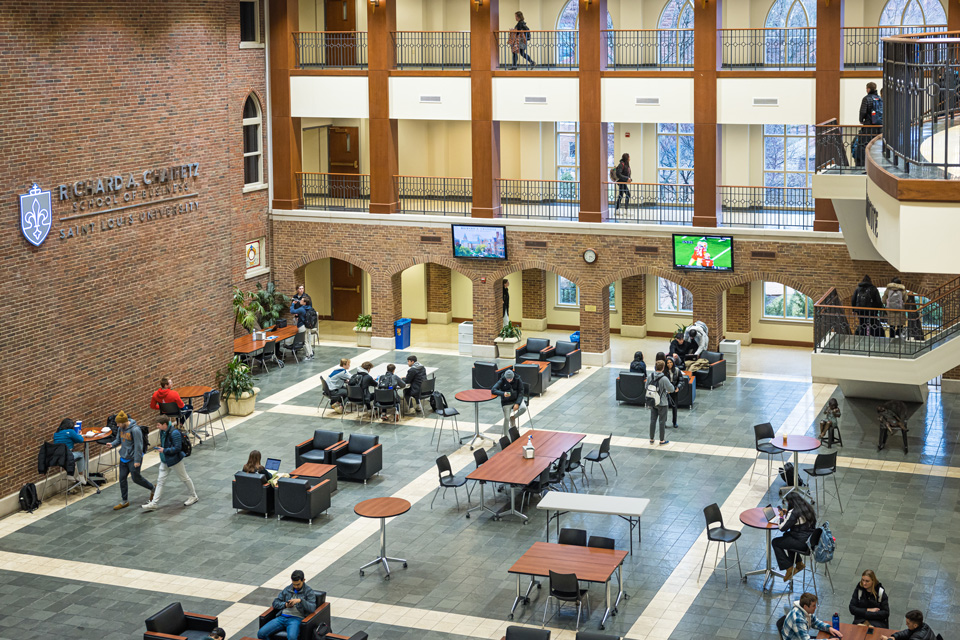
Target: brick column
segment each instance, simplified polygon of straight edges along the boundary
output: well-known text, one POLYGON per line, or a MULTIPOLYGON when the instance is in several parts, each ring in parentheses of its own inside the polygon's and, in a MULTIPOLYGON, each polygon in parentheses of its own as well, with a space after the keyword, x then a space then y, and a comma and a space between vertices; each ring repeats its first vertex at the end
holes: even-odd
POLYGON ((582 357, 583 364, 591 366, 603 366, 611 360, 610 343, 609 308, 609 287, 605 286, 599 289, 580 287, 580 330, 582 357))
POLYGON ((270 37, 269 59, 271 83, 270 105, 268 110, 272 128, 273 173, 270 177, 273 185, 273 198, 271 206, 276 209, 299 209, 299 191, 296 181, 296 173, 301 171, 301 152, 300 119, 291 117, 289 71, 296 68, 296 54, 293 33, 299 30, 299 5, 297 0, 275 0, 269 3, 270 37))
POLYGON ((627 337, 646 338, 646 288, 644 274, 622 278, 621 305, 621 335, 627 337))
POLYGON ((603 122, 601 106, 601 76, 606 67, 606 54, 601 31, 606 28, 607 0, 594 0, 589 7, 580 2, 579 25, 579 57, 580 169, 580 205, 579 220, 585 222, 603 222, 607 220, 608 210, 608 200, 605 182, 609 179, 607 175, 607 152, 608 148, 607 123, 603 122))
POLYGON ((955 367, 943 373, 941 383, 941 392, 945 394, 960 394, 960 367, 955 367))
POLYGON ((452 321, 451 270, 447 267, 434 263, 425 264, 426 278, 427 318, 428 324, 448 324, 452 321))
POLYGON ((402 285, 401 272, 389 277, 371 273, 371 294, 373 329, 371 344, 372 348, 393 350, 394 346, 394 322, 402 317, 402 285))
POLYGON ((748 346, 752 343, 751 288, 751 283, 747 283, 728 290, 726 296, 726 338, 741 341, 742 346, 748 346))
POLYGON ((481 283, 479 279, 473 281, 473 356, 489 359, 496 359, 496 348, 494 342, 502 327, 503 319, 502 285, 500 279, 487 278, 487 283, 481 283))
POLYGON ((479 8, 471 2, 470 11, 471 43, 472 154, 472 216, 477 217, 491 218, 500 216, 499 180, 500 176, 500 123, 492 118, 492 88, 493 70, 497 68, 497 51, 494 45, 494 34, 499 28, 499 0, 488 0, 479 8))
POLYGON ((376 9, 367 2, 368 42, 368 63, 370 186, 371 192, 370 213, 396 213, 399 205, 398 187, 394 176, 398 175, 398 121, 389 117, 389 74, 394 65, 395 56, 392 32, 396 31, 396 2, 382 2, 376 9))
POLYGON ((709 289, 704 287, 692 289, 693 297, 693 312, 692 321, 702 321, 708 326, 709 340, 709 348, 712 352, 717 350, 719 342, 724 336, 724 325, 722 293, 716 293, 709 289))
POLYGON ((547 326, 547 305, 546 282, 546 271, 541 269, 524 269, 522 273, 522 314, 521 323, 524 331, 544 331, 547 326))
POLYGON ((694 63, 694 94, 698 97, 694 102, 694 163, 695 169, 693 226, 717 227, 717 219, 720 208, 719 185, 722 181, 721 142, 721 129, 717 122, 717 71, 721 63, 719 29, 722 25, 722 0, 712 0, 708 3, 696 2, 694 17, 695 58, 694 63))
MULTIPOLYGON (((836 0, 831 3, 818 3, 817 11, 816 76, 816 122, 823 122, 832 118, 839 118, 840 125, 846 122, 840 112, 840 78, 842 66, 842 55, 843 41, 842 36, 844 5, 844 0, 836 0)), ((814 231, 839 231, 839 223, 831 200, 820 198, 815 200, 814 231)))

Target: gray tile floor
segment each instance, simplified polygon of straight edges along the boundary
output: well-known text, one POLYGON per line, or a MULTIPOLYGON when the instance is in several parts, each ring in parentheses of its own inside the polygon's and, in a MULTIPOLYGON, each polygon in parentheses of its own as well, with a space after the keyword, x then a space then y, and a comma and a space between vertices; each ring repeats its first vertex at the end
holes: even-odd
MULTIPOLYGON (((335 414, 302 416, 267 411, 273 405, 259 404, 263 413, 230 430, 229 440, 197 447, 187 464, 202 500, 185 509, 183 488, 174 477, 157 512, 111 511, 118 492, 115 486, 0 539, 0 550, 259 586, 356 520, 352 506, 363 499, 392 494, 433 468, 436 455, 429 428, 378 423, 369 426, 335 414), (385 472, 368 484, 341 482, 329 513, 309 524, 237 513, 231 508, 230 481, 252 448, 283 459, 283 470, 293 469, 293 447, 320 426, 380 435, 385 451, 385 472), (96 538, 98 545, 77 543, 96 538)), ((836 591, 818 577, 822 617, 839 610, 843 621, 851 620, 846 605, 862 569, 874 568, 891 595, 892 623, 900 626, 904 611, 919 607, 944 636, 960 619, 957 609, 960 554, 959 478, 885 471, 868 467, 839 469, 844 513, 829 496, 823 510, 839 542, 831 570, 836 591)), ((515 519, 465 518, 450 494, 429 508, 432 491, 389 527, 389 552, 411 561, 386 582, 374 571, 361 578, 356 569, 376 554, 376 536, 371 536, 308 582, 330 596, 504 620, 513 600, 515 581, 506 570, 532 542, 544 539, 545 515, 531 508, 531 523, 523 527, 515 519)), ((588 492, 647 497, 653 500, 643 519, 643 541, 623 567, 629 599, 607 625, 608 633, 626 634, 703 531, 702 507, 715 501, 721 505, 749 470, 752 459, 630 447, 612 450, 619 473, 589 473, 588 492)), ((216 614, 231 605, 211 593, 208 601, 86 583, 81 575, 52 578, 0 571, 0 638, 17 637, 10 629, 31 629, 31 637, 131 638, 141 635, 144 617, 179 599, 187 609, 216 614), (91 616, 90 600, 101 603, 91 616)), ((668 434, 675 441, 753 449, 752 424, 769 421, 778 427, 810 388, 810 384, 730 377, 720 389, 699 391, 693 410, 680 410, 680 428, 668 434)), ((841 457, 916 462, 934 466, 957 466, 959 397, 932 394, 926 406, 912 408, 909 455, 894 447, 877 453, 873 401, 847 401, 836 392, 843 412, 841 457)), ((725 585, 719 573, 705 582, 670 638, 776 638, 773 622, 801 589, 788 593, 783 582, 762 594, 757 579, 725 585)), ((538 427, 646 439, 649 420, 648 410, 614 403, 615 369, 602 369, 582 379, 535 418, 538 427)), ((363 349, 318 347, 315 360, 260 375, 261 399, 310 377, 363 349)), ((455 391, 469 387, 472 359, 426 354, 420 360, 438 368, 438 388, 452 401, 455 391)), ((458 634, 375 624, 341 618, 333 609, 335 631, 369 630, 371 638, 451 639, 458 634)), ((614 537, 621 548, 627 547, 626 524, 616 518, 567 514, 562 525, 587 528, 590 534, 614 537)), ((739 544, 744 571, 763 565, 763 533, 747 529, 739 544)), ((539 624, 545 597, 541 591, 516 619, 539 624)), ((591 589, 592 613, 584 628, 595 628, 602 612, 603 590, 596 584, 591 589)), ((267 607, 276 589, 258 588, 241 602, 267 607)), ((319 387, 285 403, 298 407, 316 407, 319 387)), ((481 409, 481 423, 498 422, 499 408, 490 403, 481 409)), ((454 404, 462 411, 461 433, 471 431, 472 407, 454 404)), ((227 629, 230 639, 256 633, 254 620, 245 629, 227 629)), ((573 630, 573 617, 565 612, 552 626, 573 630)), ((132 502, 143 503, 146 492, 132 485, 132 502)), ((374 362, 403 360, 402 353, 389 353, 374 362)), ((445 438, 440 452, 451 453, 453 442, 445 438)), ((145 473, 155 481, 156 468, 145 473)))

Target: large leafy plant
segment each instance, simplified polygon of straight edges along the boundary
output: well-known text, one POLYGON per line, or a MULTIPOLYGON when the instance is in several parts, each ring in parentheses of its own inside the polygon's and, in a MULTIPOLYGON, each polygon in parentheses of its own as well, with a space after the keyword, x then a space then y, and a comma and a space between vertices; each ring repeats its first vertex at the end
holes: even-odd
POLYGON ((520 328, 512 324, 512 322, 508 322, 499 332, 498 337, 504 339, 520 339, 522 334, 520 328))
POLYGON ((221 397, 228 398, 239 399, 244 392, 253 393, 254 387, 252 374, 249 366, 242 362, 239 356, 234 356, 230 363, 223 369, 217 372, 216 377, 216 384, 221 393, 221 397))
POLYGON ((234 328, 238 324, 251 332, 257 327, 264 328, 275 325, 289 305, 290 298, 277 290, 273 282, 269 282, 265 287, 258 282, 255 290, 244 294, 239 287, 234 287, 232 302, 235 319, 234 328))

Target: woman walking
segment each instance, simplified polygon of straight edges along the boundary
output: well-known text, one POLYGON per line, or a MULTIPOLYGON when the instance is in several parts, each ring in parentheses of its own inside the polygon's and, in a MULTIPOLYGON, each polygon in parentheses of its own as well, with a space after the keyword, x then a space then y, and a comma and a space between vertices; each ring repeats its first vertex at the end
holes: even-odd
POLYGON ((535 61, 526 53, 530 37, 530 30, 526 23, 522 12, 518 11, 514 14, 517 22, 509 37, 509 42, 512 53, 513 62, 511 70, 517 70, 518 58, 524 58, 529 62, 531 67, 535 66, 535 61))
POLYGON ((625 198, 624 209, 629 208, 630 192, 626 184, 632 182, 632 173, 630 165, 630 155, 624 152, 619 163, 615 169, 616 182, 618 183, 618 193, 615 210, 618 211, 621 203, 621 199, 625 198))

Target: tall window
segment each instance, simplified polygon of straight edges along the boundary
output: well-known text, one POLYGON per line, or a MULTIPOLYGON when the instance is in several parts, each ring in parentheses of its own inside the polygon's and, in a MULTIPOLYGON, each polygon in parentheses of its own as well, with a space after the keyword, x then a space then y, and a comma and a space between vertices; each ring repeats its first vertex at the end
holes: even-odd
POLYGON ((943 7, 939 0, 889 0, 882 11, 879 22, 880 26, 907 26, 946 25, 947 19, 943 7))
MULTIPOLYGON (((562 31, 574 31, 578 30, 579 15, 578 0, 569 0, 558 16, 555 30, 562 31)), ((571 33, 569 37, 558 38, 559 48, 558 55, 560 64, 569 64, 573 59, 573 47, 577 46, 577 35, 571 33)), ((609 39, 607 49, 608 63, 612 63, 614 59, 613 54, 613 42, 609 39)), ((607 15, 607 30, 613 29, 612 18, 608 10, 607 15)), ((566 36, 566 34, 559 35, 566 36)))
POLYGON ((694 161, 694 124, 659 123, 657 131, 657 159, 658 163, 657 182, 660 186, 658 190, 661 203, 693 203, 694 161))
POLYGON ((658 25, 659 30, 658 37, 658 47, 659 61, 661 65, 675 64, 683 66, 693 65, 694 43, 693 35, 694 7, 692 0, 669 0, 662 11, 658 25), (684 31, 669 32, 664 30, 690 30, 684 31))
POLYGON ((616 282, 609 284, 609 310, 616 310, 615 299, 615 294, 616 282))
POLYGON ((793 65, 813 66, 815 64, 816 34, 816 0, 775 0, 767 15, 765 27, 769 29, 783 29, 783 31, 767 31, 765 35, 764 49, 765 63, 772 66, 793 65))
POLYGON ((240 0, 239 6, 240 12, 240 40, 241 44, 260 43, 259 14, 259 0, 240 0))
POLYGON ((244 182, 245 186, 260 185, 263 181, 261 135, 262 115, 259 104, 253 95, 249 95, 246 100, 243 111, 243 141, 244 163, 244 182))
POLYGON ((579 308, 580 304, 579 299, 579 291, 577 285, 571 281, 557 274, 557 306, 564 307, 574 307, 579 308))
POLYGON ((764 125, 764 187, 794 187, 807 188, 812 186, 812 177, 815 172, 815 156, 816 148, 814 127, 806 125, 764 125))
POLYGON ((814 313, 814 301, 809 297, 783 284, 772 282, 763 282, 764 305, 763 316, 767 318, 798 320, 812 320, 814 313))
MULTIPOLYGON (((556 130, 557 170, 557 180, 578 182, 580 178, 579 154, 580 142, 579 122, 557 122, 556 130)), ((608 123, 607 134, 608 138, 607 165, 608 171, 616 165, 614 150, 614 123, 608 123)))
POLYGON ((658 276, 658 285, 657 310, 663 312, 692 314, 693 310, 693 296, 691 292, 677 283, 658 276))

